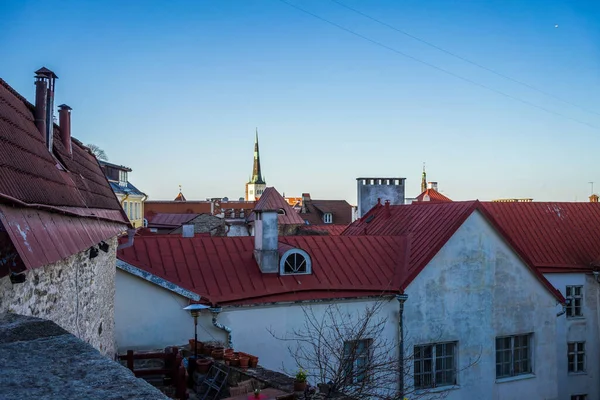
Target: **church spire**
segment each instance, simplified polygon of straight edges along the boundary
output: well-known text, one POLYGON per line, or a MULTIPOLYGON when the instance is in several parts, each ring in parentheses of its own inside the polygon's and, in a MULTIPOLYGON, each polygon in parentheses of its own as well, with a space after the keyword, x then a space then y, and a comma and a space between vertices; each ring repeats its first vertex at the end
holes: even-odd
POLYGON ((427 189, 427 184, 425 167, 425 163, 423 163, 423 168, 421 184, 421 193, 425 192, 427 189))
POLYGON ((258 137, 258 132, 256 127, 255 139, 254 152, 254 159, 252 176, 249 183, 261 184, 265 184, 262 176, 260 162, 259 148, 258 137))

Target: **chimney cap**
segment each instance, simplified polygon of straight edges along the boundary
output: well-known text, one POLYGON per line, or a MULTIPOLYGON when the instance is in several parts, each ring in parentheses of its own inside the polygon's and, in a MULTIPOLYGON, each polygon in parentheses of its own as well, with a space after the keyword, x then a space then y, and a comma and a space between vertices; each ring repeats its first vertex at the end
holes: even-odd
POLYGON ((71 110, 73 109, 69 106, 65 104, 62 104, 57 107, 61 110, 65 109, 67 110, 71 110))
POLYGON ((58 77, 54 72, 45 67, 43 67, 35 71, 36 76, 52 78, 57 79, 58 77))

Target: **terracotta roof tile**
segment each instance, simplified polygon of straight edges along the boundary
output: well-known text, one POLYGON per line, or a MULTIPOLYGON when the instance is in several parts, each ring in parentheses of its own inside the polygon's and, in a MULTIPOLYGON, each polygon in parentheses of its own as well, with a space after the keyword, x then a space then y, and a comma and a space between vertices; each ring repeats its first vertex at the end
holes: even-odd
MULTIPOLYGON (((254 210, 283 210, 283 214, 278 214, 278 222, 282 225, 290 225, 297 224, 301 225, 305 223, 303 219, 298 214, 279 193, 274 187, 267 187, 264 191, 259 199, 256 203, 254 210)), ((253 211, 247 219, 250 222, 255 220, 255 214, 253 211)))
POLYGON ((302 210, 299 214, 303 220, 307 221, 312 225, 324 224, 323 215, 325 213, 332 213, 332 223, 335 224, 349 225, 352 221, 352 207, 346 200, 306 200, 303 205, 302 210))

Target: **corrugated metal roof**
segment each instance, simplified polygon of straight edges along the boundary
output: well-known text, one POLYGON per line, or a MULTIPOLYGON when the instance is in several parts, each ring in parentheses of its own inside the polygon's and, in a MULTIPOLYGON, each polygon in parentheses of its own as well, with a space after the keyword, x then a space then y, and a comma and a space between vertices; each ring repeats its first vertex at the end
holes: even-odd
POLYGON ((451 202, 452 200, 434 189, 430 188, 419 194, 415 199, 414 202, 420 202, 425 201, 424 198, 426 195, 430 197, 428 201, 434 201, 451 202))
MULTIPOLYGON (((72 158, 61 142, 59 128, 54 124, 53 156, 47 149, 42 136, 35 125, 32 105, 19 95, 4 81, 0 78, 0 194, 12 197, 24 203, 57 206, 84 207, 118 210, 121 208, 96 159, 77 140, 72 139, 72 158), (60 161, 67 171, 61 170, 57 165, 60 161)), ((127 223, 124 214, 121 221, 127 223)))
MULTIPOLYGON (((409 256, 407 280, 403 283, 403 287, 409 284, 431 260, 464 222, 475 210, 481 211, 501 234, 503 233, 496 221, 486 210, 479 201, 468 201, 466 202, 422 202, 406 205, 386 206, 379 204, 374 207, 364 216, 349 226, 341 235, 408 235, 410 252, 409 256)), ((513 246, 513 248, 523 259, 543 285, 561 301, 565 298, 547 280, 519 247, 513 246)), ((510 243, 510 236, 504 235, 506 240, 510 243)))
POLYGON ((30 269, 40 267, 61 260, 117 235, 123 232, 126 227, 124 224, 89 218, 81 218, 57 214, 31 208, 12 207, 8 205, 0 204, 0 221, 8 233, 10 238, 26 267, 30 269))
MULTIPOLYGON (((285 214, 278 214, 278 221, 280 225, 292 225, 297 224, 301 225, 305 223, 303 219, 299 215, 288 203, 274 187, 267 187, 261 195, 254 208, 254 210, 283 210, 285 214)), ((255 213, 253 211, 247 219, 249 221, 254 221, 255 217, 255 213)))
POLYGON ((214 304, 245 304, 303 300, 323 298, 341 298, 398 293, 405 263, 406 239, 401 237, 286 236, 279 239, 283 247, 292 246, 305 250, 311 257, 313 274, 306 275, 281 276, 277 274, 262 274, 253 256, 254 237, 201 237, 185 238, 170 235, 137 236, 134 245, 118 252, 119 259, 176 284, 201 296, 214 304))
POLYGON ((148 227, 171 227, 175 228, 180 226, 199 216, 201 214, 189 213, 184 213, 180 214, 174 213, 157 213, 148 219, 148 227))
POLYGON ((566 272, 576 270, 589 270, 592 263, 597 260, 600 253, 600 235, 598 231, 600 224, 600 203, 535 202, 483 202, 483 207, 495 221, 514 247, 518 248, 530 261, 534 265, 543 272, 566 272))

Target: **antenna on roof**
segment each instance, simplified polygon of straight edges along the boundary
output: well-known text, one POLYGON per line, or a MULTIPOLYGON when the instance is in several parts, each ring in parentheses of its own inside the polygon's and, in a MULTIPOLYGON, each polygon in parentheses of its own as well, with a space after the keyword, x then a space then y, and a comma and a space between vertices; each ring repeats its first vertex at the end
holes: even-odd
POLYGON ((589 181, 591 182, 587 182, 591 185, 591 193, 593 196, 594 192, 594 183, 593 181, 589 181))

